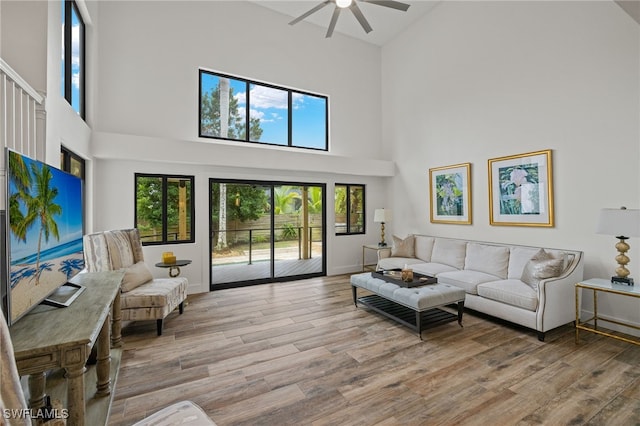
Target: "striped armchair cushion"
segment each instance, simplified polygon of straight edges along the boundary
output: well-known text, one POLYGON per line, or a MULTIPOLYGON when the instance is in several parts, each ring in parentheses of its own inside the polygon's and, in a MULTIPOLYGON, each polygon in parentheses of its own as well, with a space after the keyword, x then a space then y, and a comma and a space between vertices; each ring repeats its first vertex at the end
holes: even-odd
POLYGON ((108 247, 109 254, 111 259, 111 265, 114 270, 131 267, 135 263, 133 253, 129 236, 127 232, 122 230, 116 230, 112 231, 108 231, 104 233, 108 247))
POLYGON ((104 233, 89 234, 83 237, 83 245, 85 262, 85 266, 89 272, 100 272, 112 270, 107 243, 104 233))

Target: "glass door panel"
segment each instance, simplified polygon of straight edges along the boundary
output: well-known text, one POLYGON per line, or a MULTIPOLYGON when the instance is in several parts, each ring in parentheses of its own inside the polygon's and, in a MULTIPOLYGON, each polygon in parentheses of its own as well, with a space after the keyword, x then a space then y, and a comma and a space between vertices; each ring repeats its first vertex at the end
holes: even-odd
POLYGON ((321 186, 282 185, 274 186, 274 199, 275 247, 274 251, 275 277, 280 277, 319 273, 323 271, 322 261, 323 253, 323 191, 321 186))
POLYGON ((212 285, 227 283, 269 279, 272 275, 271 266, 272 260, 271 245, 272 236, 271 227, 271 186, 233 182, 217 182, 211 181, 210 195, 211 225, 212 277, 211 281, 212 285))
POLYGON ((324 237, 324 185, 313 185, 266 182, 226 181, 212 179, 210 185, 211 241, 211 289, 233 287, 242 285, 281 281, 302 277, 324 275, 326 267, 324 237))

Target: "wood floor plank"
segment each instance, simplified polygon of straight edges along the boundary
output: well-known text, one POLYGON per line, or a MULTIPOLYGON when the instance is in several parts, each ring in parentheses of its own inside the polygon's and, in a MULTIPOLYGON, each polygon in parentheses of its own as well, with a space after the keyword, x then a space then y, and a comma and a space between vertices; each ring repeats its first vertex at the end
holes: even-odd
POLYGON ((462 328, 455 322, 425 329, 422 340, 405 326, 353 304, 348 275, 221 290, 187 297, 188 306, 181 316, 174 312, 165 321, 164 335, 157 337, 154 321, 128 322, 123 329, 124 348, 108 425, 127 426, 172 403, 186 398, 200 405, 219 426, 240 425, 430 425, 617 425, 640 424, 640 347, 589 333, 580 333, 580 344, 574 343, 574 329, 570 324, 548 332, 544 343, 539 341, 534 331, 465 310, 462 328))

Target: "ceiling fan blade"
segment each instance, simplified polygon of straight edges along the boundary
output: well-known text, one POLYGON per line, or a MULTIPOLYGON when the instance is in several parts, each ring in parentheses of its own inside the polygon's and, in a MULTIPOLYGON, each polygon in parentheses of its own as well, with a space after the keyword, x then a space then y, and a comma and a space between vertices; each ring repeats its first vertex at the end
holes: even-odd
POLYGON ((361 10, 355 1, 349 7, 349 8, 359 22, 365 32, 368 33, 372 31, 372 28, 364 16, 361 10))
POLYGON ((375 4, 381 6, 392 8, 397 10, 406 11, 409 9, 410 5, 408 4, 392 0, 359 0, 362 2, 370 3, 375 4))
POLYGON ((336 6, 332 15, 332 17, 325 38, 329 38, 331 37, 337 22, 340 13, 342 9, 340 7, 336 6))
POLYGON ((290 25, 294 25, 304 19, 323 8, 332 2, 331 0, 326 0, 293 20, 288 24, 290 25))

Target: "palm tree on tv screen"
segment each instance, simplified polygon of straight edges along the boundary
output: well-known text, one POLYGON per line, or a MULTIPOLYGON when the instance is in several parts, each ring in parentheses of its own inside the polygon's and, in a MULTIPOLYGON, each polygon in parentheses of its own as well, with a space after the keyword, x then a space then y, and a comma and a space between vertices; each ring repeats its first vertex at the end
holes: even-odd
POLYGON ((35 281, 37 286, 42 270, 40 263, 40 254, 43 235, 47 243, 51 234, 59 240, 58 226, 53 217, 62 213, 62 208, 54 202, 58 194, 57 188, 51 188, 50 183, 53 176, 49 167, 45 165, 40 167, 35 163, 30 163, 30 172, 23 157, 14 153, 9 152, 10 179, 17 191, 11 195, 9 202, 10 216, 10 230, 19 240, 26 242, 27 231, 38 221, 40 222, 40 229, 38 242, 35 281), (23 213, 20 207, 21 203, 26 206, 26 213, 23 213))
POLYGON ((9 203, 9 207, 10 211, 9 216, 11 219, 10 227, 13 234, 22 241, 26 242, 27 225, 25 225, 24 216, 20 208, 20 201, 25 202, 30 196, 31 176, 23 157, 12 152, 8 152, 9 160, 10 180, 16 188, 16 192, 10 196, 9 203))
POLYGON ((42 270, 40 266, 40 258, 43 236, 46 243, 52 234, 59 241, 59 235, 58 226, 53 216, 62 214, 62 207, 54 202, 58 194, 58 189, 49 186, 53 176, 49 167, 45 165, 39 166, 33 162, 31 165, 31 173, 34 179, 33 185, 34 193, 24 200, 27 207, 27 213, 22 220, 23 222, 22 226, 26 230, 30 228, 38 222, 40 226, 38 238, 36 261, 36 272, 35 279, 36 285, 38 285, 42 270))

